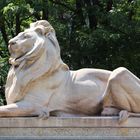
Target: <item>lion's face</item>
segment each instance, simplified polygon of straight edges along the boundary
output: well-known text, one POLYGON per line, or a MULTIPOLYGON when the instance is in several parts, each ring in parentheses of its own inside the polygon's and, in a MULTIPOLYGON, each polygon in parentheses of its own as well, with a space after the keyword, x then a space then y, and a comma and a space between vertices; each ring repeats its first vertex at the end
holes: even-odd
POLYGON ((10 54, 11 54, 11 58, 17 59, 19 58, 31 50, 34 45, 37 40, 38 42, 38 38, 39 36, 35 29, 29 29, 25 30, 26 31, 20 33, 15 37, 9 41, 9 46, 8 46, 10 54))

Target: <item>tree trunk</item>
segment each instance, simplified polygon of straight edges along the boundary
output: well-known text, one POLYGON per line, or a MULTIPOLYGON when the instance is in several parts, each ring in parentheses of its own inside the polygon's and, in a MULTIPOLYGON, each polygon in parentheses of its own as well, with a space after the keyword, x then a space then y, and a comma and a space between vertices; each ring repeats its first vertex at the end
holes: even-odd
POLYGON ((18 12, 16 15, 16 36, 20 31, 20 23, 21 25, 20 20, 20 14, 18 12))
POLYGON ((79 20, 80 25, 84 25, 85 24, 85 20, 83 15, 82 6, 83 8, 82 0, 76 0, 76 10, 77 16, 79 20))
POLYGON ((97 27, 97 16, 96 18, 95 12, 94 14, 92 10, 93 6, 94 5, 95 5, 99 4, 98 0, 91 0, 93 1, 89 0, 84 0, 85 3, 87 7, 88 16, 89 20, 89 27, 92 29, 96 29, 97 27))
POLYGON ((8 36, 6 32, 4 19, 2 17, 0 24, 0 28, 2 35, 3 38, 6 44, 7 46, 8 44, 8 39, 9 41, 8 36))
POLYGON ((107 8, 107 12, 111 10, 112 9, 113 1, 114 0, 108 0, 106 10, 107 8))
POLYGON ((48 20, 49 13, 48 8, 48 0, 43 0, 42 5, 43 3, 42 8, 43 6, 42 13, 43 11, 42 18, 42 19, 47 20, 48 20))

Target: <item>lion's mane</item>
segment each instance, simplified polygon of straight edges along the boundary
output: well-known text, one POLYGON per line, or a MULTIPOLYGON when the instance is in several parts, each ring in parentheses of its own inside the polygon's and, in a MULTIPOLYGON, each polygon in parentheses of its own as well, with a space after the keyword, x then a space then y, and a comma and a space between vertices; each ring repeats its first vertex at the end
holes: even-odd
POLYGON ((31 83, 36 79, 44 75, 44 73, 46 77, 48 75, 60 67, 64 69, 68 69, 68 66, 62 62, 60 54, 60 48, 57 40, 55 35, 55 31, 51 25, 50 24, 50 23, 44 20, 40 20, 31 24, 29 29, 33 29, 38 27, 43 26, 44 34, 42 38, 38 37, 38 41, 35 42, 30 51, 25 54, 22 55, 22 57, 16 59, 10 58, 9 61, 11 63, 11 67, 8 74, 7 79, 5 91, 7 104, 14 103, 23 99, 26 94, 28 94, 28 90, 30 87, 30 83, 31 83), (53 51, 50 50, 53 49, 53 51))

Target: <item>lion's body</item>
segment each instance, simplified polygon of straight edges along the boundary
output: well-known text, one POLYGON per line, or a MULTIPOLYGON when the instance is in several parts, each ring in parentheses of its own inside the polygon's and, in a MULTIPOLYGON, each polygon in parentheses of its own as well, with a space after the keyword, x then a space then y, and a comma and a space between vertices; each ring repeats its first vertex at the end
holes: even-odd
POLYGON ((102 107, 102 97, 105 90, 110 73, 109 71, 99 70, 93 69, 80 69, 82 70, 74 71, 68 71, 70 70, 65 71, 61 70, 56 72, 56 74, 54 74, 49 77, 45 77, 45 75, 37 80, 35 83, 34 81, 27 92, 29 92, 28 93, 24 99, 25 100, 27 99, 28 101, 38 105, 39 103, 41 106, 45 106, 47 107, 49 111, 59 110, 67 112, 75 113, 77 112, 81 114, 90 115, 94 115, 100 111, 102 107))
MULTIPOLYGON (((125 110, 138 113, 140 112, 140 103, 139 97, 140 91, 140 81, 138 78, 125 68, 119 68, 111 72, 106 70, 96 69, 82 69, 75 71, 70 71, 67 65, 61 60, 59 44, 56 38, 54 30, 50 24, 46 21, 39 21, 32 24, 31 23, 31 27, 9 41, 9 49, 11 56, 9 60, 12 65, 9 71, 6 84, 6 91, 5 89, 7 104, 9 105, 0 107, 0 116, 31 116, 33 115, 48 116, 49 112, 58 111, 72 114, 76 115, 77 114, 82 116, 85 115, 94 115, 100 113, 110 115, 118 114, 121 110, 125 110)), ((123 118, 127 113, 122 111, 119 115, 123 118)))

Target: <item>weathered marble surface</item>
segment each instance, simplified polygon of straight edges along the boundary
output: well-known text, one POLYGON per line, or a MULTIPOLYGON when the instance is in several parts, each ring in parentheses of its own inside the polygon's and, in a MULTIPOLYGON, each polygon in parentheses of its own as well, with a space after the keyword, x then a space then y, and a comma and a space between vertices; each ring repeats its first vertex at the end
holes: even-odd
POLYGON ((62 61, 61 56, 59 44, 54 30, 50 23, 44 20, 39 20, 39 21, 32 23, 29 28, 24 31, 20 33, 9 41, 9 47, 10 56, 9 60, 11 67, 8 74, 5 88, 5 92, 7 104, 6 106, 0 106, 0 117, 13 116, 15 117, 20 116, 38 116, 43 118, 51 116, 50 114, 55 111, 57 112, 56 116, 94 116, 98 114, 102 115, 115 116, 120 115, 120 121, 122 122, 130 116, 140 116, 140 96, 140 79, 124 67, 121 67, 111 71, 99 69, 91 69, 87 68, 81 69, 74 71, 69 70, 69 67, 62 61))
POLYGON ((139 123, 140 125, 140 119, 138 118, 129 118, 126 123, 119 124, 118 121, 118 117, 101 117, 103 118, 97 117, 84 117, 78 118, 80 117, 74 118, 66 118, 52 117, 46 120, 39 119, 35 117, 33 118, 28 117, 24 118, 0 118, 0 139, 52 139, 115 139, 136 139, 140 138, 140 128, 139 123))

